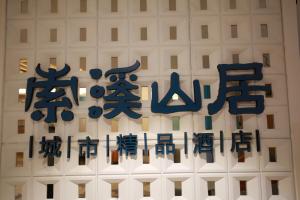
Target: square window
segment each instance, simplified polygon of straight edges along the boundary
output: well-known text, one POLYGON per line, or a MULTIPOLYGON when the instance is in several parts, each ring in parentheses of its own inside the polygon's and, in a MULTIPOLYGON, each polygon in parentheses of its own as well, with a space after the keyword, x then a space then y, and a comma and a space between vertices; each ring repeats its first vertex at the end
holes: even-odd
POLYGON ((215 196, 215 181, 207 181, 208 192, 208 196, 215 196))
POLYGON ((26 58, 22 58, 20 59, 19 60, 19 73, 26 73, 28 70, 28 60, 26 58))
POLYGON ((27 29, 21 29, 20 32, 20 43, 27 43, 28 39, 28 33, 27 29))
POLYGON ((264 85, 267 87, 270 87, 272 89, 265 91, 265 94, 266 98, 270 98, 273 97, 272 86, 273 85, 269 83, 264 85))
POLYGON ((58 0, 49 0, 51 1, 50 6, 50 12, 53 13, 58 13, 58 0))
POLYGON ((23 167, 24 163, 24 153, 22 152, 17 152, 16 155, 16 167, 18 168, 23 167))
POLYGON ((175 26, 170 26, 169 28, 169 32, 170 36, 169 34, 170 40, 176 40, 177 38, 177 27, 175 26))
POLYGON ((86 196, 86 186, 83 182, 82 184, 78 184, 78 198, 85 198, 86 196))
POLYGON ((278 180, 271 180, 272 195, 279 195, 279 193, 278 180))
POLYGON ((118 28, 114 27, 115 28, 111 28, 111 41, 118 41, 118 28))
POLYGON ((147 86, 142 86, 141 89, 141 97, 142 101, 148 101, 149 99, 149 87, 147 86))
POLYGON ((55 124, 49 124, 48 127, 48 132, 51 133, 55 133, 55 124))
POLYGON ((207 10, 208 8, 207 0, 200 0, 200 10, 207 10))
POLYGON ((176 0, 169 0, 169 10, 172 11, 176 11, 176 0))
POLYGON ((239 129, 243 129, 243 116, 241 115, 237 115, 236 118, 236 128, 239 129))
POLYGON ((111 153, 111 165, 118 165, 118 161, 119 155, 118 150, 113 150, 111 153))
POLYGON ((240 62, 239 59, 239 54, 232 54, 232 63, 234 64, 238 64, 240 62))
POLYGON ((112 119, 111 122, 111 131, 114 132, 118 132, 118 120, 116 119, 112 119))
POLYGON ((180 149, 175 148, 177 149, 175 149, 174 159, 174 163, 180 163, 181 161, 181 153, 180 149))
POLYGON ((205 129, 208 130, 212 130, 212 117, 210 116, 205 116, 205 129))
POLYGON ((208 39, 208 25, 201 25, 201 33, 202 39, 208 39))
POLYGON ((80 71, 86 71, 86 57, 80 57, 79 61, 80 71))
POLYGON ((85 101, 87 96, 87 92, 86 94, 87 89, 85 88, 79 88, 79 100, 81 101, 85 101))
POLYGON ((204 99, 210 99, 211 97, 211 89, 210 85, 204 85, 204 99))
POLYGON ((274 162, 272 163, 277 162, 277 152, 275 147, 269 147, 269 162, 274 162))
POLYGON ((178 94, 175 93, 174 95, 173 93, 172 100, 175 101, 179 100, 179 98, 178 94))
POLYGON ((236 24, 232 25, 231 26, 231 38, 238 38, 238 28, 236 24))
POLYGON ((55 57, 51 57, 50 59, 49 57, 49 64, 50 68, 56 69, 57 67, 57 59, 55 57))
POLYGON ((87 29, 85 28, 80 28, 80 38, 79 36, 80 41, 87 41, 87 29))
POLYGON ((84 151, 81 156, 79 153, 79 157, 78 164, 79 165, 81 166, 86 164, 86 156, 84 151))
POLYGON ((118 0, 111 0, 111 12, 118 12, 118 0))
POLYGON ((146 70, 144 69, 148 69, 148 57, 146 56, 141 56, 141 69, 146 70))
POLYGON ((207 69, 210 68, 210 62, 209 55, 203 55, 202 58, 202 62, 203 68, 207 69))
POLYGON ((262 58, 263 56, 263 63, 264 67, 270 67, 271 66, 270 63, 270 54, 268 53, 263 53, 262 58))
POLYGON ((266 0, 259 0, 259 8, 267 8, 267 4, 266 0))
POLYGON ((147 40, 147 27, 142 27, 140 30, 140 39, 143 41, 147 40))
POLYGON ((20 3, 20 13, 23 14, 27 14, 28 12, 28 0, 21 0, 20 3))
POLYGON ((23 192, 23 185, 15 185, 14 190, 15 188, 14 194, 15 192, 15 198, 13 199, 18 200, 22 200, 23 192))
POLYGON ((117 68, 118 66, 118 57, 111 57, 111 67, 113 68, 117 68))
POLYGON ((241 180, 240 180, 240 195, 243 196, 247 195, 247 181, 241 180))
POLYGON ((236 9, 237 8, 237 4, 236 0, 229 0, 229 8, 232 9, 236 9))
POLYGON ((47 197, 46 195, 47 199, 53 199, 54 197, 54 185, 52 184, 47 184, 47 197))
POLYGON ((143 197, 150 197, 150 182, 143 182, 143 197))
POLYGON ((50 31, 50 42, 57 42, 57 29, 55 28, 51 28, 50 31))
POLYGON ((111 183, 111 197, 114 198, 118 198, 119 196, 119 189, 118 191, 119 187, 118 189, 119 184, 117 183, 111 183))
POLYGON ((143 164, 149 164, 150 162, 150 156, 149 151, 148 149, 146 153, 143 149, 143 164))
POLYGON ((149 131, 149 117, 142 117, 142 130, 145 131, 149 131))
POLYGON ((182 182, 180 181, 176 181, 174 182, 175 196, 182 196, 182 182))
POLYGON ((266 38, 268 37, 268 25, 266 24, 262 24, 260 25, 261 27, 261 37, 266 38))
POLYGON ((270 129, 274 129, 275 127, 274 119, 274 115, 272 114, 268 114, 267 117, 267 128, 270 129))
POLYGON ((85 118, 80 118, 79 121, 79 132, 86 132, 87 123, 87 119, 85 118))
POLYGON ((87 11, 87 0, 80 0, 80 12, 82 13, 86 13, 87 11))
POLYGON ((54 156, 48 156, 47 159, 47 165, 50 167, 54 166, 55 164, 54 156))
POLYGON ((26 95, 26 89, 24 88, 20 88, 18 91, 18 102, 21 103, 25 103, 26 95))
POLYGON ((179 116, 176 116, 172 117, 172 130, 175 131, 179 131, 180 129, 180 117, 179 116))
POLYGON ((24 134, 25 132, 25 120, 21 119, 22 120, 18 120, 18 134, 24 134))
POLYGON ((244 151, 240 151, 239 153, 238 151, 238 162, 240 163, 244 163, 245 161, 245 155, 244 151))
POLYGON ((171 69, 178 69, 178 59, 177 55, 171 55, 170 59, 171 63, 171 69))
POLYGON ((143 11, 141 12, 146 11, 147 11, 147 0, 140 0, 140 11, 143 11))

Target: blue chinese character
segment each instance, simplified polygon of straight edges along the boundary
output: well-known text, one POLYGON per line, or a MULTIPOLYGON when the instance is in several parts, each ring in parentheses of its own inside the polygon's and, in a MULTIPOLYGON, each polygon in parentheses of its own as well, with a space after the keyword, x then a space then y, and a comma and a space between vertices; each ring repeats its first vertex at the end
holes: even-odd
POLYGON ((40 77, 47 79, 38 81, 35 77, 32 77, 27 80, 26 98, 25 105, 25 111, 28 111, 31 105, 35 89, 41 89, 35 95, 41 100, 35 102, 34 106, 37 110, 31 114, 31 118, 36 121, 40 120, 45 116, 40 109, 47 109, 47 115, 44 121, 48 123, 53 123, 57 122, 57 117, 56 113, 58 108, 64 108, 61 114, 62 119, 65 121, 70 121, 74 118, 74 114, 70 110, 66 110, 72 108, 72 103, 69 98, 65 97, 66 93, 64 87, 71 87, 73 97, 76 104, 79 105, 78 100, 78 81, 77 77, 73 77, 69 80, 57 80, 66 75, 70 71, 70 67, 66 64, 63 69, 57 72, 56 69, 49 68, 47 72, 42 70, 39 63, 35 71, 40 77))
POLYGON ((133 135, 131 134, 124 136, 123 136, 120 134, 117 138, 118 151, 122 156, 123 150, 125 150, 126 156, 131 155, 135 156, 136 154, 137 156, 137 146, 138 144, 137 135, 133 135))
POLYGON ((178 112, 191 111, 195 112, 200 110, 202 105, 201 94, 201 92, 199 80, 194 80, 193 82, 194 94, 194 102, 180 87, 180 83, 179 76, 177 73, 173 72, 171 75, 171 79, 170 88, 166 95, 164 96, 160 102, 159 103, 158 87, 158 83, 153 81, 152 86, 152 90, 151 111, 154 113, 161 113, 166 114, 178 112), (176 93, 180 99, 184 102, 184 105, 168 105, 172 98, 176 93))
POLYGON ((44 137, 42 137, 42 141, 40 141, 41 147, 41 151, 40 149, 39 154, 44 154, 43 157, 60 157, 62 152, 60 150, 62 142, 61 138, 59 136, 55 136, 54 135, 53 140, 46 140, 46 138, 44 137))
POLYGON ((157 144, 155 145, 156 155, 160 154, 165 155, 165 148, 166 146, 166 151, 167 155, 170 154, 175 154, 175 144, 173 142, 173 135, 171 134, 157 134, 157 144))
POLYGON ((248 151, 246 152, 251 152, 251 147, 252 133, 244 133, 243 131, 239 131, 239 133, 232 133, 232 141, 231 152, 235 152, 233 151, 239 152, 243 152, 248 151))
MULTIPOLYGON (((110 81, 112 84, 106 87, 107 91, 111 91, 111 94, 104 96, 104 100, 107 101, 104 105, 104 110, 112 110, 108 113, 103 115, 108 119, 113 118, 118 115, 122 112, 128 116, 135 119, 140 118, 142 115, 132 110, 141 108, 142 104, 140 102, 140 97, 133 94, 132 91, 138 89, 138 86, 133 84, 126 80, 126 74, 134 71, 138 69, 140 65, 139 61, 136 61, 136 63, 130 67, 120 68, 116 68, 108 70, 105 74, 105 78, 106 77, 110 76, 110 81)), ((136 81, 138 77, 134 74, 130 74, 129 79, 132 81, 136 81)))
POLYGON ((86 152, 87 158, 90 158, 91 154, 93 156, 97 156, 97 148, 99 141, 98 139, 91 140, 89 136, 87 136, 85 140, 78 140, 79 146, 79 156, 81 156, 81 157, 85 154, 83 150, 84 147, 86 147, 86 152), (92 147, 94 151, 92 152, 91 153, 91 149, 92 147))
POLYGON ((206 153, 207 157, 207 161, 210 163, 214 161, 214 155, 213 157, 214 147, 214 138, 212 133, 197 133, 199 134, 194 133, 193 136, 193 141, 195 144, 194 150, 194 154, 199 153, 199 154, 204 153, 206 153))
POLYGON ((264 95, 250 94, 251 92, 260 91, 267 91, 271 90, 271 86, 263 86, 249 85, 249 81, 257 81, 262 80, 263 76, 262 71, 262 63, 250 63, 248 64, 222 64, 218 65, 219 76, 220 78, 219 91, 218 96, 216 101, 208 105, 208 111, 210 115, 217 113, 224 105, 225 101, 229 101, 229 112, 232 114, 261 114, 264 110, 264 95), (250 107, 238 107, 239 102, 255 102, 255 106, 250 107), (229 86, 227 84, 236 84, 229 86), (235 95, 234 93, 239 93, 239 95, 235 95), (241 73, 234 73, 239 71, 241 73))
MULTIPOLYGON (((99 99, 103 97, 105 93, 105 89, 103 86, 95 85, 91 87, 90 92, 91 97, 92 97, 98 100, 99 99)), ((99 106, 91 106, 87 109, 89 110, 88 114, 90 118, 95 119, 99 118, 102 115, 103 111, 101 107, 99 106)), ((91 78, 97 81, 99 81, 102 76, 102 70, 96 68, 90 70, 90 74, 91 78)))

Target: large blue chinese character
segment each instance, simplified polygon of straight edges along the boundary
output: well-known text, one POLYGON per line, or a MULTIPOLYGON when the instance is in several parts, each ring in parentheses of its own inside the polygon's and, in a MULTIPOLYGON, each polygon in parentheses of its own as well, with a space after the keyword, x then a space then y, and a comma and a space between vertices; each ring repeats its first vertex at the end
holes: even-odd
POLYGON ((250 133, 246 133, 242 131, 239 131, 239 133, 232 133, 232 141, 231 152, 235 152, 233 151, 239 152, 243 152, 248 151, 246 152, 251 152, 251 146, 252 134, 250 133))
MULTIPOLYGON (((104 100, 107 101, 104 105, 104 110, 112 110, 108 113, 103 115, 108 119, 113 118, 118 115, 122 112, 128 116, 135 119, 140 118, 142 115, 132 110, 134 109, 141 108, 142 104, 140 102, 140 97, 133 94, 131 91, 138 89, 138 86, 133 84, 126 80, 126 74, 134 71, 138 69, 140 65, 139 61, 136 61, 136 63, 130 67, 120 68, 116 68, 108 70, 105 74, 105 78, 106 77, 110 76, 110 80, 112 84, 106 87, 107 91, 111 91, 111 94, 104 96, 104 100)), ((134 73, 129 76, 130 81, 136 81, 137 77, 134 73)))
POLYGON ((44 137, 42 137, 42 141, 40 141, 41 147, 41 151, 40 149, 39 154, 44 154, 43 157, 60 157, 62 152, 60 150, 62 142, 61 138, 58 136, 54 136, 53 140, 46 140, 46 138, 44 137))
POLYGON ((126 156, 131 155, 135 156, 136 154, 137 156, 137 146, 138 144, 137 135, 133 135, 131 134, 124 136, 123 136, 120 134, 117 138, 118 152, 119 152, 121 156, 124 149, 125 150, 126 156))
POLYGON ((209 163, 214 161, 214 155, 213 157, 214 147, 214 138, 212 133, 197 133, 199 134, 194 133, 193 136, 193 141, 195 144, 194 150, 194 154, 199 153, 199 154, 204 153, 206 153, 207 157, 207 160, 209 163))
POLYGON ((178 112, 191 111, 195 112, 200 110, 202 105, 201 96, 201 92, 199 80, 194 80, 193 82, 194 94, 194 102, 180 87, 180 83, 179 76, 177 73, 173 72, 171 75, 171 82, 169 91, 167 93, 159 103, 158 87, 158 83, 153 81, 152 86, 152 90, 151 111, 154 113, 162 113, 166 114, 178 112), (176 93, 181 99, 184 103, 184 105, 168 105, 172 98, 176 93))
POLYGON ((36 121, 43 119, 44 115, 40 109, 47 109, 47 115, 44 121, 48 123, 53 123, 57 121, 57 108, 64 108, 61 114, 62 119, 65 121, 70 121, 74 118, 74 114, 70 110, 66 110, 72 108, 72 103, 69 98, 65 97, 66 93, 64 87, 71 87, 73 97, 76 104, 79 105, 78 100, 78 81, 77 77, 73 77, 69 80, 57 80, 66 75, 70 71, 70 67, 66 64, 63 69, 57 72, 56 69, 49 68, 47 72, 42 70, 39 63, 35 71, 40 77, 47 79, 38 81, 35 77, 32 77, 27 80, 26 98, 25 107, 25 111, 28 111, 31 105, 35 89, 41 89, 35 95, 41 100, 35 102, 34 106, 37 110, 31 114, 31 118, 36 121))
POLYGON ((261 114, 264 110, 264 95, 250 94, 251 92, 260 91, 267 91, 271 90, 271 86, 263 86, 249 85, 249 81, 257 81, 262 80, 263 76, 262 71, 262 63, 250 63, 248 64, 222 64, 218 65, 219 76, 220 78, 219 91, 218 96, 216 101, 208 105, 208 111, 210 115, 217 113, 224 105, 225 101, 229 101, 229 112, 232 114, 261 114), (238 107, 239 102, 255 102, 255 107, 238 107), (233 84, 236 83, 235 85, 227 86, 227 84, 233 84), (239 93, 239 95, 235 95, 234 93, 239 93), (241 73, 234 73, 239 72, 241 73))
POLYGON ((157 134, 157 144, 155 145, 156 155, 160 154, 164 155, 165 153, 165 148, 166 146, 166 151, 167 155, 170 154, 175 154, 175 144, 173 142, 173 135, 171 134, 157 134))
POLYGON ((84 153, 83 148, 86 147, 86 152, 87 158, 90 158, 91 154, 93 156, 97 156, 97 148, 99 141, 98 139, 91 140, 89 136, 87 136, 85 140, 78 140, 79 146, 79 156, 84 156, 84 153), (91 148, 93 148, 94 151, 91 152, 91 148))

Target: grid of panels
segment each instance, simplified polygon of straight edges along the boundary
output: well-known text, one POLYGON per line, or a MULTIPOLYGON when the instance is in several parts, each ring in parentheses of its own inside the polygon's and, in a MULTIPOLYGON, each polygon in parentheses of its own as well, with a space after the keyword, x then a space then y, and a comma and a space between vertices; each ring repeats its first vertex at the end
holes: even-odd
MULTIPOLYGON (((1 176, 3 177, 1 194, 6 198, 13 198, 17 189, 22 191, 22 199, 44 199, 51 184, 55 199, 76 199, 80 190, 85 192, 85 199, 115 199, 118 192, 119 199, 142 199, 144 183, 150 183, 150 198, 155 199, 210 199, 208 183, 214 182, 215 196, 221 199, 238 199, 242 196, 246 199, 272 199, 274 180, 278 181, 279 193, 278 198, 294 199, 293 186, 289 126, 282 36, 280 0, 265 1, 261 0, 241 0, 181 0, 86 0, 9 0, 7 10, 7 29, 4 120, 2 154, 1 176), (67 62, 72 68, 70 75, 77 75, 80 80, 80 88, 88 90, 94 84, 88 74, 89 69, 99 66, 104 72, 112 66, 129 66, 137 59, 142 61, 144 67, 138 71, 138 83, 150 96, 150 86, 155 77, 160 85, 160 95, 168 90, 170 73, 176 71, 181 75, 182 88, 192 97, 192 79, 199 79, 203 87, 202 91, 210 89, 210 93, 203 101, 203 109, 197 113, 183 113, 169 116, 155 115, 150 112, 149 96, 144 98, 141 112, 144 116, 142 120, 131 120, 126 117, 121 116, 112 121, 101 119, 97 121, 88 119, 86 109, 96 102, 88 96, 83 97, 79 107, 74 107, 75 119, 70 123, 57 122, 54 130, 42 123, 33 123, 30 118, 30 113, 23 113, 22 95, 18 94, 25 86, 27 78, 34 75, 34 68, 39 62, 45 70, 50 66, 60 68, 67 62), (266 109, 263 114, 256 116, 243 116, 241 120, 229 114, 227 106, 220 112, 212 117, 211 128, 207 128, 207 104, 216 99, 219 79, 216 67, 220 63, 251 62, 264 62, 264 80, 260 83, 272 85, 272 97, 266 98, 266 109), (38 155, 38 141, 43 136, 52 137, 56 135, 61 136, 64 142, 70 134, 74 140, 88 136, 100 139, 98 158, 85 161, 85 165, 79 165, 77 143, 73 143, 72 158, 68 161, 64 150, 62 158, 54 160, 54 167, 47 166, 48 162, 38 155), (254 153, 247 155, 244 163, 238 162, 238 156, 230 152, 230 139, 231 133, 240 129, 241 121, 243 129, 249 131, 260 130, 262 134, 262 153, 254 153), (105 156, 105 138, 108 133, 113 140, 109 144, 115 149, 115 136, 134 131, 139 137, 139 149, 137 159, 121 157, 118 165, 111 165, 112 157, 107 160, 105 156), (183 150, 183 131, 188 131, 190 141, 194 132, 211 132, 215 134, 216 140, 215 163, 207 163, 205 156, 193 155, 193 143, 189 143, 189 154, 185 156, 183 150), (180 163, 174 163, 174 157, 156 157, 154 147, 156 136, 160 132, 173 132, 175 139, 175 143, 181 154, 180 163), (143 131, 148 132, 150 152, 150 164, 143 164, 143 131), (27 157, 29 135, 35 135, 35 156, 31 161, 27 157), (225 134, 225 154, 220 154, 218 148, 218 134, 221 129, 225 134), (241 181, 247 181, 247 195, 241 195, 241 181), (270 162, 270 151, 276 149, 276 162, 270 162), (146 120, 149 128, 144 128, 146 120), (176 128, 173 127, 176 118, 176 128), (136 193, 127 193, 132 190, 136 193)), ((101 84, 108 84, 107 80, 101 80, 101 84)))

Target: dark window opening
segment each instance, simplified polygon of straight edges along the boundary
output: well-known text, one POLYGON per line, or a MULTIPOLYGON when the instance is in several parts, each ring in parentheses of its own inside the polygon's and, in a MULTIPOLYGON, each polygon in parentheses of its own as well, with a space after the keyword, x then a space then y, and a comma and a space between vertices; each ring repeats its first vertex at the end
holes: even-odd
POLYGON ((54 185, 52 184, 47 184, 47 199, 53 199, 54 197, 54 185))

